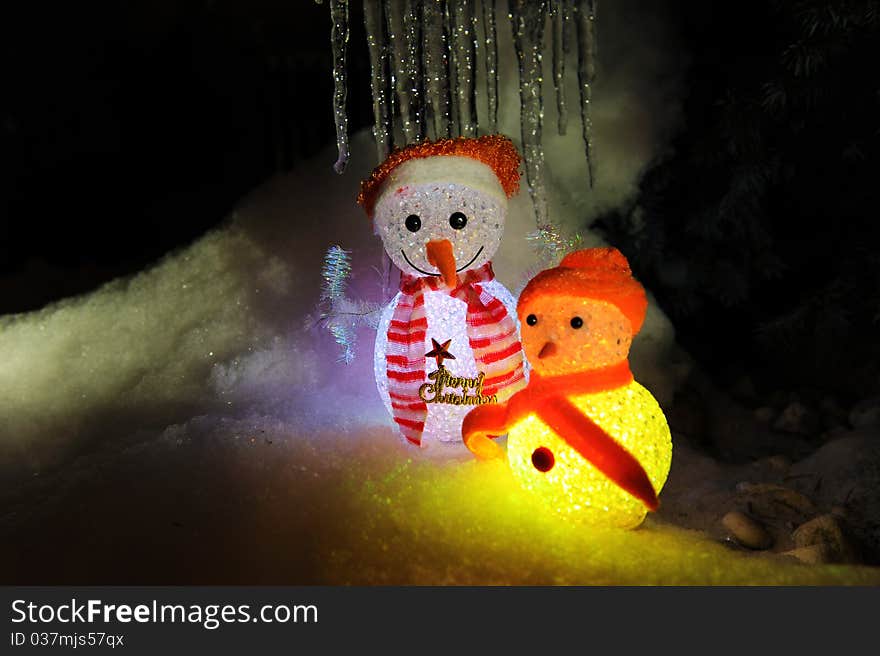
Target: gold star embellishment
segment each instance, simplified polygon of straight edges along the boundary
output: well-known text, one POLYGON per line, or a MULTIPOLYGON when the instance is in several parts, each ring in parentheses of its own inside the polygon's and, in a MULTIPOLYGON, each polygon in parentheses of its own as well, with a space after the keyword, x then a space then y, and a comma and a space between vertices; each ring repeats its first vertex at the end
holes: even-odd
POLYGON ((443 367, 443 359, 455 359, 455 356, 448 352, 448 349, 451 343, 451 339, 447 340, 441 345, 436 339, 431 338, 433 349, 425 354, 426 358, 431 357, 435 358, 438 369, 443 367))

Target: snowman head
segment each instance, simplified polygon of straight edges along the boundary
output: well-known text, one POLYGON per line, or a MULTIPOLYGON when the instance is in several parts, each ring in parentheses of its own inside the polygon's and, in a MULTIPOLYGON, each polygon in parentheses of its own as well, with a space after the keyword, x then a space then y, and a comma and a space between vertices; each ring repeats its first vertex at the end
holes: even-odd
POLYGON ((614 248, 595 248, 575 252, 565 257, 558 267, 543 271, 530 281, 521 294, 517 310, 522 325, 521 338, 524 351, 534 371, 540 375, 553 376, 593 370, 618 364, 627 360, 633 337, 639 332, 645 317, 647 304, 644 288, 633 278, 627 260, 614 248))
POLYGON ((362 185, 359 201, 373 219, 375 228, 389 257, 402 272, 418 277, 439 276, 449 287, 454 285, 458 274, 481 267, 493 257, 500 244, 507 214, 507 199, 518 190, 520 158, 513 144, 505 137, 494 135, 475 139, 461 138, 419 143, 394 152, 362 185))

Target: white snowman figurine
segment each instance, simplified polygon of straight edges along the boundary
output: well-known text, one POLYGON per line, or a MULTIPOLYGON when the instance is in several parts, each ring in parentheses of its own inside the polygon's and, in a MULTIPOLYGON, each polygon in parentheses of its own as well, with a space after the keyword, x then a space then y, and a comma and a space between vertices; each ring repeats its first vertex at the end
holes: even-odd
POLYGON ((421 142, 393 152, 362 184, 358 201, 370 216, 389 258, 401 271, 400 290, 382 312, 378 324, 374 364, 378 390, 401 435, 409 443, 435 450, 460 446, 462 417, 477 405, 502 402, 527 384, 514 297, 495 279, 490 260, 500 245, 507 212, 507 199, 518 191, 520 156, 508 137, 494 135, 421 142))

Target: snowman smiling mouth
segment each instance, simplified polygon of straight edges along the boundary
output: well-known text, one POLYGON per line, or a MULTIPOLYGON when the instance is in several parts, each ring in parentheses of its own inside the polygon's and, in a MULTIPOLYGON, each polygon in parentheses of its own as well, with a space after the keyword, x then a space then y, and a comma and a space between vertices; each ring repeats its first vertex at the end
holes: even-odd
MULTIPOLYGON (((437 272, 435 273, 426 271, 418 267, 410 261, 403 249, 400 250, 406 262, 417 271, 426 275, 433 276, 442 276, 442 272, 437 272)), ((480 255, 484 249, 482 245, 476 253, 467 264, 455 270, 457 274, 467 269, 480 255)))

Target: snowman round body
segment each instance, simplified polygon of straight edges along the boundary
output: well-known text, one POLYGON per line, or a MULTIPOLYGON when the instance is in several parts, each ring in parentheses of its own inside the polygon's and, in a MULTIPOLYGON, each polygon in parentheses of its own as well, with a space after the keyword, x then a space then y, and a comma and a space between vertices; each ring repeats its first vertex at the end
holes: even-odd
MULTIPOLYGON (((582 456, 533 413, 511 428, 508 436, 507 453, 513 473, 524 488, 544 498, 552 508, 565 517, 597 525, 631 528, 641 524, 646 514, 646 505, 613 482, 582 456), (532 455, 541 449, 546 450, 541 462, 532 455), (547 469, 546 462, 552 463, 552 468, 547 469)), ((662 411, 651 393, 634 381, 625 386, 607 391, 570 397, 571 402, 640 462, 658 495, 665 482, 671 465, 672 449, 671 434, 662 411)))
MULTIPOLYGON (((443 365, 453 377, 473 379, 481 374, 467 335, 467 306, 465 302, 449 295, 449 289, 436 291, 424 290, 424 299, 427 324, 424 352, 428 353, 433 347, 432 339, 442 343, 451 340, 447 350, 455 358, 443 360, 443 365)), ((461 437, 461 424, 464 417, 474 406, 468 405, 457 405, 446 403, 427 403, 427 415, 422 436, 422 445, 427 448, 436 447, 450 449, 464 448, 461 437)), ((384 309, 379 319, 374 355, 374 371, 378 389, 387 410, 393 416, 388 383, 386 357, 388 341, 388 332, 394 311, 403 295, 399 292, 384 309)), ((510 292, 496 279, 480 284, 486 292, 498 299, 505 307, 509 315, 516 323, 519 333, 519 323, 516 317, 516 301, 510 292)), ((497 400, 501 403, 521 386, 498 389, 497 400)), ((437 366, 429 357, 426 361, 424 381, 429 383, 428 376, 437 366)))

